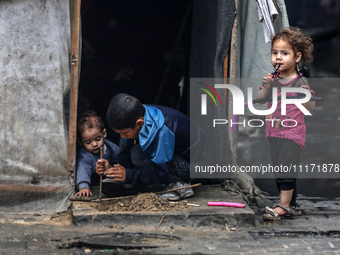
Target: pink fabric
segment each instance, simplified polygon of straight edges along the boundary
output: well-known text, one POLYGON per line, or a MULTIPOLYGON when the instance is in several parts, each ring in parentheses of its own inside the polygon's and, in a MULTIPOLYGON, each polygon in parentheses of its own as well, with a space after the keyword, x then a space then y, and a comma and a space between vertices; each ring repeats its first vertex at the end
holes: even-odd
MULTIPOLYGON (((305 124, 304 115, 299 108, 292 104, 288 104, 286 110, 286 115, 284 116, 281 115, 281 100, 278 100, 277 109, 271 114, 266 116, 266 127, 265 131, 267 139, 270 137, 289 139, 293 140, 297 144, 302 148, 305 146, 306 132, 306 128, 305 124), (283 121, 288 119, 295 120, 295 121, 283 121), (289 127, 285 127, 281 124, 282 120, 284 125, 289 127), (297 121, 297 126, 293 127, 296 123, 297 121), (270 120, 276 120, 274 121, 268 121, 270 120)), ((284 84, 280 83, 281 87, 299 87, 304 84, 293 84, 299 81, 298 76, 289 82, 284 84)), ((287 93, 287 96, 297 96, 297 93, 287 93)), ((272 102, 268 102, 268 109, 272 107, 272 102)), ((278 96, 281 96, 281 92, 278 92, 278 96)))
POLYGON ((245 207, 245 204, 230 202, 208 202, 208 206, 219 206, 234 207, 242 208, 245 207))

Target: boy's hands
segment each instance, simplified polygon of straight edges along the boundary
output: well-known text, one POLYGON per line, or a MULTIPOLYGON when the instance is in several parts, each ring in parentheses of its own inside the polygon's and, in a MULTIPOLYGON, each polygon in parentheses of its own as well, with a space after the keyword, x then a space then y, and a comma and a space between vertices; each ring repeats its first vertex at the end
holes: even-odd
POLYGON ((84 188, 82 189, 74 195, 77 196, 88 196, 86 197, 92 196, 92 191, 91 193, 90 189, 86 188, 84 188))
POLYGON ((119 164, 115 164, 114 166, 105 171, 105 173, 106 177, 110 178, 113 181, 121 182, 125 182, 126 178, 126 171, 125 167, 124 167, 119 164))
POLYGON ((106 169, 112 168, 111 167, 111 166, 107 160, 105 159, 99 159, 96 163, 96 173, 99 175, 103 175, 106 169))
POLYGON ((112 166, 109 163, 106 159, 99 159, 96 164, 96 173, 99 175, 104 175, 112 180, 112 181, 125 182, 126 176, 126 171, 124 167, 119 164, 116 164, 112 166))

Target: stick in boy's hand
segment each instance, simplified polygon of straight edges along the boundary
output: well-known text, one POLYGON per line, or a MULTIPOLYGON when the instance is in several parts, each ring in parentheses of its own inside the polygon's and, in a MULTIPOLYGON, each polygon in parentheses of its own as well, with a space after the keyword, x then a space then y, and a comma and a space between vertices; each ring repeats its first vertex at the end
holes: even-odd
MULTIPOLYGON (((106 174, 105 169, 107 169, 111 168, 111 166, 108 161, 107 159, 102 158, 102 148, 100 151, 100 158, 96 163, 96 168, 95 166, 96 172, 100 177, 100 185, 102 185, 102 176, 106 174)), ((101 188, 100 189, 100 196, 102 195, 101 188)))
MULTIPOLYGON (((102 202, 102 175, 100 175, 100 202, 102 202)), ((100 147, 100 159, 104 158, 103 157, 103 147, 100 147)), ((105 164, 106 163, 102 163, 103 167, 105 164)))

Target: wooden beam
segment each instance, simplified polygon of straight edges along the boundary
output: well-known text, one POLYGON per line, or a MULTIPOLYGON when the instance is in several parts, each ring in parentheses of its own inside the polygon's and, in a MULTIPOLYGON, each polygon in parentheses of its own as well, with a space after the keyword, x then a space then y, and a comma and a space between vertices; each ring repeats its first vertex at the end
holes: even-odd
MULTIPOLYGON (((232 31, 231 44, 230 55, 229 66, 229 70, 230 84, 231 84, 235 85, 236 71, 236 67, 237 45, 237 30, 238 24, 237 22, 238 0, 235 0, 236 14, 234 22, 232 31)), ((235 141, 235 137, 231 127, 228 124, 228 130, 229 138, 232 154, 232 164, 236 166, 237 158, 237 152, 233 151, 233 149, 235 141)), ((229 94, 228 107, 228 123, 231 123, 231 121, 233 117, 233 98, 231 94, 229 94)))
POLYGON ((72 188, 72 186, 68 185, 39 185, 19 184, 7 184, 1 183, 0 187, 0 191, 3 192, 15 192, 36 193, 66 193, 68 194, 72 188))
POLYGON ((69 133, 68 156, 68 171, 72 170, 75 164, 76 150, 76 141, 77 119, 77 112, 78 94, 79 72, 79 47, 80 39, 79 41, 80 35, 80 14, 81 0, 73 0, 72 30, 71 62, 71 74, 70 97, 70 105, 69 128, 69 133))

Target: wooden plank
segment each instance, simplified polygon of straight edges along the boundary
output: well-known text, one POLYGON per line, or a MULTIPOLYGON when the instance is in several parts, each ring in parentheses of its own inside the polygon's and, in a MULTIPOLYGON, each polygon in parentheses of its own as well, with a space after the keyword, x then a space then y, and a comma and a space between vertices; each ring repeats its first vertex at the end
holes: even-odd
POLYGON ((17 192, 38 193, 68 193, 71 191, 72 187, 69 185, 39 185, 19 184, 5 184, 1 183, 0 188, 0 192, 17 192))
MULTIPOLYGON (((235 0, 236 13, 235 20, 233 25, 231 41, 230 57, 229 64, 229 70, 230 84, 234 84, 235 85, 236 72, 236 68, 237 46, 237 30, 238 24, 237 22, 238 0, 235 0)), ((236 166, 237 158, 237 152, 233 151, 234 143, 237 142, 237 136, 236 139, 233 133, 232 128, 229 124, 228 126, 228 130, 229 138, 232 154, 232 164, 236 166)), ((228 123, 231 123, 231 121, 233 117, 233 98, 231 94, 229 94, 228 101, 228 123)))
POLYGON ((69 129, 69 133, 68 156, 68 171, 72 171, 74 167, 75 163, 76 151, 76 141, 77 119, 77 113, 78 93, 79 71, 79 47, 80 39, 79 41, 80 35, 80 12, 81 0, 73 0, 73 5, 72 28, 72 38, 71 61, 71 74, 70 97, 70 106, 69 129))

